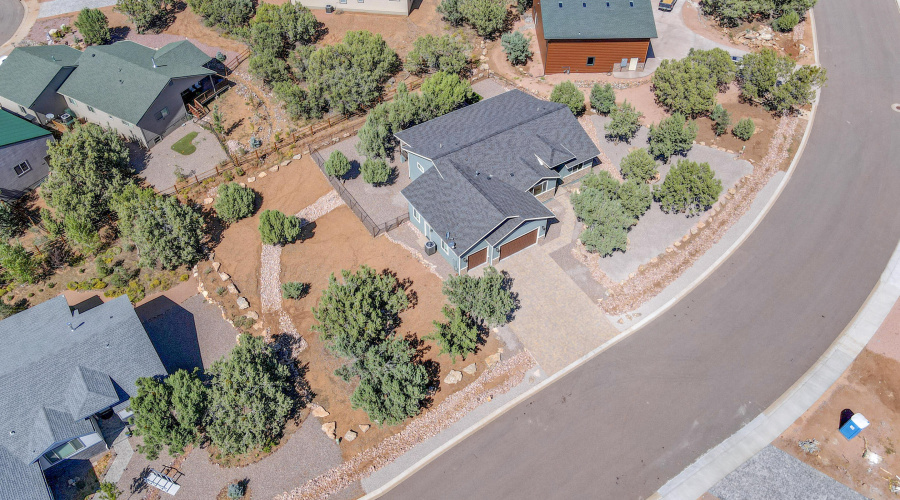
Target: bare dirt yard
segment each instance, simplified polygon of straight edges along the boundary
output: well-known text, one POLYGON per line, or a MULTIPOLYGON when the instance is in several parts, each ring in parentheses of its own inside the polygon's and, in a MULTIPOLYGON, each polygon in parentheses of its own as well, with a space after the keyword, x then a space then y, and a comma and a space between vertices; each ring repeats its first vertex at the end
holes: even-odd
MULTIPOLYGON (((314 322, 312 311, 327 284, 330 273, 338 275, 342 269, 356 270, 362 265, 391 272, 409 284, 412 307, 401 314, 402 323, 397 333, 411 340, 421 355, 421 361, 434 377, 436 389, 428 403, 433 407, 479 376, 485 368, 484 359, 502 348, 499 339, 489 335, 475 355, 452 364, 448 355, 438 355, 439 349, 433 342, 420 339, 433 331, 432 321, 443 319, 441 308, 445 302, 441 289, 441 281, 406 250, 385 237, 372 238, 349 208, 340 206, 308 225, 300 241, 284 247, 281 257, 281 282, 294 281, 309 283, 309 294, 300 300, 285 300, 283 307, 309 346, 298 356, 315 402, 331 413, 322 422, 336 422, 337 436, 342 437, 351 429, 359 434, 355 441, 344 440, 341 444, 342 456, 349 458, 403 429, 408 424, 381 427, 374 425, 363 433, 360 424, 371 424, 363 410, 352 409, 349 400, 354 385, 338 378, 332 372, 346 361, 331 354, 311 329, 314 322), (476 362, 475 375, 464 375, 462 383, 453 385, 437 384, 453 369, 458 370, 476 362)), ((291 215, 310 205, 331 189, 324 177, 308 156, 247 185, 260 192, 261 202, 255 216, 231 225, 223 232, 221 241, 214 249, 214 260, 222 265, 218 271, 228 273, 239 291, 238 296, 226 291, 227 282, 212 270, 212 261, 205 261, 199 265, 199 274, 209 297, 221 304, 227 317, 232 319, 251 311, 260 312, 260 322, 248 331, 261 335, 266 328, 277 329, 278 321, 275 313, 261 313, 259 292, 261 243, 257 229, 259 213, 266 209, 277 209, 291 215), (236 303, 237 296, 247 297, 252 307, 248 310, 239 310, 236 303)))
POLYGON ((799 419, 787 431, 774 441, 774 445, 869 498, 878 499, 897 498, 891 491, 891 480, 900 486, 900 457, 897 446, 900 441, 900 302, 898 302, 867 346, 841 378, 799 419), (863 414, 871 423, 858 437, 848 441, 839 432, 841 413, 845 408, 863 414), (808 453, 800 448, 798 442, 813 439, 818 442, 818 452, 808 453), (884 460, 875 465, 862 457, 866 447, 884 460))

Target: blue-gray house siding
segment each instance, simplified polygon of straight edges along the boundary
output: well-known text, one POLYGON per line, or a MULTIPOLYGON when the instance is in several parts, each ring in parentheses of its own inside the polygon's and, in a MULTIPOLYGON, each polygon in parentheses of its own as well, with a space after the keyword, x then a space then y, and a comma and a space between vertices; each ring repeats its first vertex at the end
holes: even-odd
POLYGON ((407 151, 408 159, 408 170, 410 179, 414 180, 429 169, 434 166, 434 163, 430 160, 422 156, 407 151))

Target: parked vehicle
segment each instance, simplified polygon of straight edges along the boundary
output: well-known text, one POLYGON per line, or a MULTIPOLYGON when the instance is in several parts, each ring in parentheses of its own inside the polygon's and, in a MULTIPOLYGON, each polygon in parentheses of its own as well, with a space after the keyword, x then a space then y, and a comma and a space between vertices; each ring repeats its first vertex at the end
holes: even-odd
POLYGON ((659 9, 659 10, 664 11, 672 11, 677 1, 678 0, 660 0, 659 9))

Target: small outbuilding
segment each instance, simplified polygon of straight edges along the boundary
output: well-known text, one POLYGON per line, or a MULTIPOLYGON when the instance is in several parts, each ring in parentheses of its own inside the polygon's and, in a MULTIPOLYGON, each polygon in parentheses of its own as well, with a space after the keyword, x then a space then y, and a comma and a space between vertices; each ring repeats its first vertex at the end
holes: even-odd
POLYGON ((596 73, 639 69, 652 54, 650 40, 657 37, 657 33, 651 0, 534 0, 534 19, 541 60, 546 74, 563 73, 596 73))

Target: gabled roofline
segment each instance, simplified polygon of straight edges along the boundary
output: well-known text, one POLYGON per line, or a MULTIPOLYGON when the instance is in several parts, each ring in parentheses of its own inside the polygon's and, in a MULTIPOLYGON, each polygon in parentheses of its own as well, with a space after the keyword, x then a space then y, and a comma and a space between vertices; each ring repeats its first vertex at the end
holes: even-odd
POLYGON ((466 254, 476 246, 482 241, 486 239, 490 234, 496 230, 503 224, 508 220, 514 218, 521 216, 507 216, 498 224, 485 234, 476 240, 474 244, 473 244, 468 248, 464 251, 460 253, 460 257, 466 254))
MULTIPOLYGON (((499 241, 501 241, 517 230, 519 228, 526 223, 531 221, 542 220, 546 220, 552 217, 540 217, 536 218, 525 219, 518 225, 501 237, 499 241)), ((555 218, 555 213, 554 216, 555 218)))

